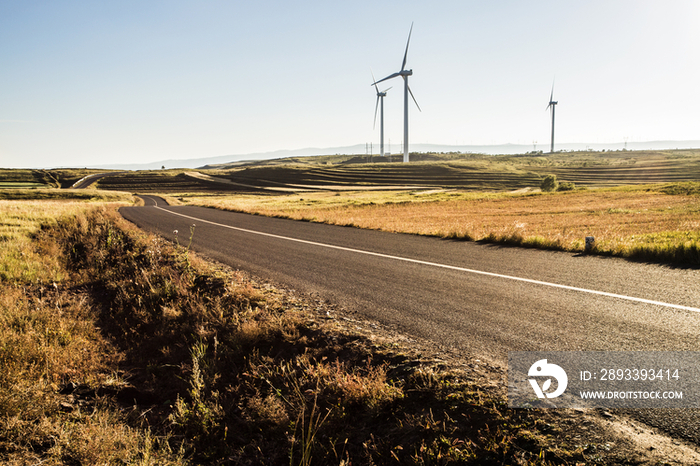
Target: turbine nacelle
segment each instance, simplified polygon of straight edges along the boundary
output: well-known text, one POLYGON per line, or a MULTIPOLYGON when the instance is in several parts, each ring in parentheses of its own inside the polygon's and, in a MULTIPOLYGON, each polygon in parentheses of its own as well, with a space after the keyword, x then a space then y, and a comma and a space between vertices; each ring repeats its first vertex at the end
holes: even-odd
POLYGON ((373 83, 372 84, 374 87, 377 84, 400 76, 406 78, 404 77, 411 76, 413 75, 412 69, 408 70, 402 70, 398 72, 392 74, 388 76, 373 83))
POLYGON ((376 94, 378 98, 383 97, 385 97, 390 89, 392 89, 393 86, 381 91, 379 91, 378 87, 377 90, 377 94, 376 94))
POLYGON ((548 105, 546 108, 547 111, 549 108, 554 106, 558 104, 558 102, 557 101, 553 101, 553 95, 554 85, 554 81, 553 83, 550 96, 550 100, 548 105))

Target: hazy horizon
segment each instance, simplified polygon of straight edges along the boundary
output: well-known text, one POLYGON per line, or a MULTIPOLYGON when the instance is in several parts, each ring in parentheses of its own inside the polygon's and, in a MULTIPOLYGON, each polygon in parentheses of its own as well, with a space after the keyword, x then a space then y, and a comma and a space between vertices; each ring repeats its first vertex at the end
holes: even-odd
MULTIPOLYGON (((198 158, 165 159, 128 164, 115 162, 93 165, 77 166, 55 165, 28 167, 0 167, 7 168, 51 169, 56 168, 95 168, 136 170, 161 169, 164 165, 165 169, 186 168, 200 168, 207 165, 214 165, 231 163, 329 155, 367 155, 366 146, 361 143, 350 146, 327 148, 316 148, 284 149, 275 151, 244 154, 232 154, 198 158)), ((627 150, 631 151, 656 150, 673 150, 700 149, 700 140, 695 141, 665 141, 623 142, 607 144, 561 143, 561 152, 570 152, 583 151, 588 149, 594 152, 627 150)), ((499 145, 469 146, 462 146, 416 143, 413 147, 412 152, 424 153, 429 152, 455 152, 491 155, 495 156, 526 154, 536 150, 548 155, 548 147, 539 147, 535 148, 531 145, 503 144, 499 145)), ((402 153, 400 146, 393 149, 391 154, 398 155, 402 153)), ((378 147, 374 146, 373 156, 378 157, 378 147)))

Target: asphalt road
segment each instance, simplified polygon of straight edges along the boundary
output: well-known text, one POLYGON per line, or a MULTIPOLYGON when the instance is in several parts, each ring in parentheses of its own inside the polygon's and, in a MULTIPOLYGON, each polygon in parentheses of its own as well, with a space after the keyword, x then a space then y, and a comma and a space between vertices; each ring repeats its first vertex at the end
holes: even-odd
MULTIPOLYGON (((700 351, 700 270, 630 262, 624 260, 559 252, 496 246, 277 219, 189 206, 168 206, 158 198, 143 195, 147 206, 120 208, 121 215, 142 228, 172 239, 177 229, 180 243, 189 242, 190 226, 194 224, 193 250, 229 265, 306 292, 314 292, 346 308, 406 332, 505 366, 509 351, 700 351)), ((674 411, 674 416, 652 414, 652 423, 698 441, 700 429, 698 413, 674 411)))
POLYGON ((71 186, 72 189, 86 189, 96 182, 102 178, 106 177, 113 176, 126 173, 122 171, 123 172, 109 172, 89 175, 83 178, 71 186))

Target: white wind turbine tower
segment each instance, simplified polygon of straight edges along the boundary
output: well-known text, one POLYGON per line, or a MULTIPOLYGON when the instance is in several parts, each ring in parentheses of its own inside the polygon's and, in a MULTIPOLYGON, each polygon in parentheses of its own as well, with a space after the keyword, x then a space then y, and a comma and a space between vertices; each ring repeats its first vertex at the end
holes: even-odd
MULTIPOLYGON (((377 99, 375 107, 374 121, 373 130, 376 126, 377 110, 380 109, 380 156, 384 158, 384 118, 383 99, 386 95, 387 91, 392 88, 390 87, 383 91, 380 91, 375 82, 374 86, 376 90, 377 99)), ((375 80, 374 76, 372 72, 372 78, 374 82, 375 80)))
POLYGON ((412 31, 413 22, 410 29, 405 52, 403 59, 401 70, 373 83, 375 85, 381 82, 400 76, 404 79, 404 153, 403 162, 405 163, 409 162, 408 113, 408 94, 410 94, 420 112, 421 110, 408 84, 408 76, 412 76, 412 70, 405 70, 408 48, 412 31))
POLYGON ((554 151, 554 135, 555 113, 555 108, 558 103, 557 101, 553 101, 553 96, 554 82, 553 84, 549 103, 546 110, 551 107, 552 124, 551 125, 551 147, 550 152, 553 153, 554 151))

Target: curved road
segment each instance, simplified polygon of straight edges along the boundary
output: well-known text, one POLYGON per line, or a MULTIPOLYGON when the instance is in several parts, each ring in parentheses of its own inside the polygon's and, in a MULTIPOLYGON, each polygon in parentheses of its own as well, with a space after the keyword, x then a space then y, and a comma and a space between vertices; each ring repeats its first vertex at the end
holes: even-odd
MULTIPOLYGON (((576 350, 599 351, 700 351, 700 273, 699 269, 670 267, 568 253, 504 247, 263 217, 190 206, 169 206, 154 196, 143 196, 147 206, 120 208, 120 214, 140 227, 171 239, 178 229, 181 244, 189 236, 190 226, 196 224, 191 248, 220 262, 307 292, 316 292, 348 309, 416 335, 505 366, 508 351, 553 351, 576 350)), ((688 412, 683 434, 700 440, 700 426, 696 414, 688 412)), ((662 420, 653 423, 670 429, 662 420)))
POLYGON ((117 172, 100 173, 88 175, 79 180, 70 187, 73 189, 86 189, 96 182, 102 178, 112 176, 119 175, 125 173, 125 171, 121 171, 117 172))

